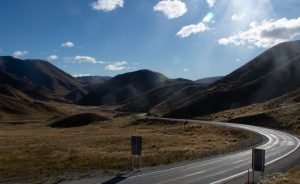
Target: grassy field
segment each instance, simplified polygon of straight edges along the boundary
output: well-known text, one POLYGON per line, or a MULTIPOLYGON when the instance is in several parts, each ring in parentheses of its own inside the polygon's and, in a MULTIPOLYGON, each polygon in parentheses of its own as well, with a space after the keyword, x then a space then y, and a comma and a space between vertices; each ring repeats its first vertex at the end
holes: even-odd
POLYGON ((284 173, 276 173, 269 176, 265 178, 260 181, 260 184, 299 184, 300 182, 300 167, 299 165, 289 170, 288 172, 284 173))
POLYGON ((0 123, 0 182, 17 181, 25 181, 39 183, 45 183, 46 181, 50 183, 69 178, 88 175, 97 172, 112 172, 118 170, 126 170, 130 169, 129 159, 130 157, 130 137, 133 135, 139 135, 143 136, 143 167, 152 166, 204 157, 219 153, 223 153, 239 149, 259 142, 260 140, 255 134, 230 128, 219 127, 203 124, 197 124, 181 122, 175 124, 171 122, 148 120, 138 120, 133 116, 116 116, 110 120, 95 123, 81 127, 71 128, 51 128, 48 121, 42 121, 28 122, 19 124, 4 123, 0 123))

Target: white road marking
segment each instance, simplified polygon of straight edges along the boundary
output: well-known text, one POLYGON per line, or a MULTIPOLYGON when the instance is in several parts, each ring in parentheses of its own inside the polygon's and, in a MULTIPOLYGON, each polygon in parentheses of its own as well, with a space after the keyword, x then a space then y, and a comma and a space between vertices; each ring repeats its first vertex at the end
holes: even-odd
MULTIPOLYGON (((296 145, 294 149, 285 154, 270 161, 266 163, 266 166, 271 164, 287 156, 297 150, 300 145, 300 141, 297 137, 278 131, 265 128, 262 128, 249 125, 242 125, 226 123, 212 122, 208 122, 185 120, 191 122, 214 124, 217 125, 233 127, 244 129, 263 135, 267 138, 267 142, 257 148, 266 149, 266 152, 273 150, 277 150, 281 149, 287 145, 291 146, 296 145), (284 143, 285 141, 287 144, 282 144, 282 138, 284 143)), ((184 165, 162 170, 152 172, 138 175, 127 178, 130 179, 128 180, 138 177, 150 175, 154 175, 158 173, 164 173, 168 175, 171 174, 176 176, 176 170, 176 169, 184 169, 188 170, 194 167, 195 168, 214 163, 219 162, 223 160, 233 159, 233 158, 237 159, 243 155, 247 155, 251 156, 251 150, 247 150, 242 152, 213 159, 184 165), (174 172, 167 172, 174 170, 174 172)), ((163 181, 162 183, 170 183, 170 182, 182 179, 207 172, 209 171, 200 171, 198 172, 185 175, 183 174, 186 172, 178 173, 184 176, 172 178, 168 180, 163 181)), ((217 184, 225 182, 247 173, 249 171, 247 170, 213 182, 210 184, 217 184)), ((242 162, 244 160, 239 160, 234 163, 242 162)), ((174 121, 178 121, 180 120, 168 119, 174 121)), ((155 178, 159 179, 159 175, 155 178)), ((164 119, 162 118, 154 118, 157 119, 164 119)), ((269 153, 267 157, 271 155, 269 153)), ((180 121, 185 121, 184 119, 180 121)), ((184 170, 179 170, 182 171, 184 170)))
MULTIPOLYGON (((271 164, 287 156, 295 151, 299 148, 300 144, 300 140, 296 137, 294 137, 295 139, 298 143, 297 142, 297 147, 296 147, 292 150, 284 155, 273 160, 267 163, 266 162, 266 166, 271 164)), ((222 183, 224 182, 232 179, 247 173, 249 171, 244 171, 239 173, 238 173, 234 175, 224 178, 220 180, 216 181, 210 184, 217 184, 222 183)), ((250 171, 251 172, 252 172, 252 168, 250 171)))
POLYGON ((186 178, 192 176, 204 173, 207 171, 200 171, 198 172, 186 175, 179 177, 178 177, 168 180, 158 183, 159 184, 163 184, 172 182, 178 180, 186 178))
POLYGON ((244 162, 246 160, 239 160, 234 162, 233 163, 233 164, 240 163, 240 162, 244 162))

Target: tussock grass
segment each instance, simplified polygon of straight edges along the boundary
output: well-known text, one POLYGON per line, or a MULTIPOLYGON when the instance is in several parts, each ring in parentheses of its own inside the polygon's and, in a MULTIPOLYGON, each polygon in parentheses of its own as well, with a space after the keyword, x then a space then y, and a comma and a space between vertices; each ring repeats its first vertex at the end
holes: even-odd
POLYGON ((143 166, 152 166, 205 157, 215 154, 222 153, 239 149, 248 145, 257 143, 261 140, 254 134, 246 131, 203 124, 196 124, 184 122, 172 123, 174 122, 164 122, 153 120, 138 120, 132 116, 123 116, 111 120, 96 122, 82 127, 62 128, 52 128, 48 126, 48 122, 41 123, 11 124, 0 124, 0 182, 15 180, 43 183, 48 182, 55 182, 69 177, 86 175, 97 172, 113 172, 117 170, 127 170, 131 167, 129 163, 130 153, 130 137, 133 135, 139 135, 143 136, 143 166))
POLYGON ((275 173, 266 177, 263 179, 261 179, 259 183, 262 184, 299 184, 300 182, 300 165, 297 166, 291 169, 286 173, 275 173))

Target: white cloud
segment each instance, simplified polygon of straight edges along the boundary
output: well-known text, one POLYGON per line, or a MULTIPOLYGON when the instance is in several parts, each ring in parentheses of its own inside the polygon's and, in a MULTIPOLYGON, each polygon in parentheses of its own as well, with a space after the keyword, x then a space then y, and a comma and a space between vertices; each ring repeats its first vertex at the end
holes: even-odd
POLYGON ((210 29, 210 28, 203 23, 204 22, 200 22, 197 24, 193 24, 182 27, 181 30, 179 30, 176 34, 176 36, 178 36, 182 38, 187 37, 188 37, 192 34, 196 34, 197 33, 206 31, 210 29))
POLYGON ((206 23, 211 21, 213 19, 214 15, 212 12, 209 12, 202 20, 202 22, 206 22, 206 23))
POLYGON ((129 68, 123 65, 125 65, 128 63, 125 61, 119 61, 121 62, 117 62, 107 65, 105 68, 105 70, 116 71, 128 69, 129 68))
POLYGON ((71 57, 65 57, 64 60, 65 62, 69 62, 80 63, 78 64, 83 63, 98 64, 103 64, 106 62, 96 60, 96 58, 89 56, 85 56, 77 55, 79 56, 71 57))
POLYGON ((154 12, 155 11, 159 11, 165 14, 165 15, 168 19, 172 19, 177 18, 183 15, 187 12, 187 8, 185 3, 180 0, 163 0, 161 1, 153 7, 154 12))
POLYGON ((230 39, 231 38, 222 38, 218 40, 218 43, 221 45, 227 45, 231 42, 230 39))
POLYGON ((216 1, 217 0, 206 0, 207 3, 209 7, 213 7, 216 1))
POLYGON ((91 76, 91 74, 73 74, 73 77, 82 77, 91 76))
POLYGON ((283 18, 275 20, 266 20, 260 23, 253 22, 249 25, 249 29, 245 31, 229 37, 219 39, 219 44, 224 45, 233 44, 238 46, 243 45, 254 46, 262 48, 268 48, 282 42, 293 40, 296 36, 300 35, 300 17, 295 19, 291 19, 283 18))
POLYGON ((69 41, 65 43, 63 43, 62 42, 61 47, 71 48, 74 47, 74 43, 73 43, 69 41))
POLYGON ((124 0, 97 0, 97 1, 92 3, 91 6, 93 10, 101 10, 107 12, 111 11, 117 8, 118 7, 123 7, 124 5, 124 0))
POLYGON ((25 56, 27 53, 28 55, 28 51, 16 51, 13 53, 13 57, 17 58, 25 56))
POLYGON ((74 59, 75 62, 78 63, 89 63, 96 64, 97 62, 95 58, 88 56, 75 56, 74 59))
POLYGON ((95 58, 88 56, 75 56, 73 59, 74 62, 77 63, 84 63, 99 64, 103 64, 106 62, 101 61, 97 61, 96 58, 95 58))
POLYGON ((184 72, 186 72, 190 70, 188 68, 184 68, 183 71, 184 72))
POLYGON ((58 58, 58 56, 56 55, 51 55, 47 57, 47 60, 50 61, 57 60, 58 58))
POLYGON ((246 14, 244 13, 240 14, 236 14, 232 15, 232 18, 231 16, 232 21, 239 21, 245 18, 246 16, 246 14))

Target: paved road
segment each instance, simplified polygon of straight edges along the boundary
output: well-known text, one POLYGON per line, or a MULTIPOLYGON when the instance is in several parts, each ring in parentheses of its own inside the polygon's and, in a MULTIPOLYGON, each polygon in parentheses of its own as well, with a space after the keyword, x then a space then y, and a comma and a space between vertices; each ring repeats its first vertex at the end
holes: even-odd
MULTIPOLYGON (((112 179, 105 179, 105 181, 99 178, 97 179, 77 181, 71 183, 102 183, 106 184, 110 183, 131 184, 146 184, 150 183, 159 184, 171 184, 194 183, 201 183, 205 184, 212 183, 210 184, 224 183, 242 175, 244 175, 251 166, 251 158, 252 151, 250 150, 240 152, 231 154, 230 155, 222 156, 212 159, 175 167, 151 172, 139 174, 127 177, 116 177, 112 179)), ((266 161, 267 165, 270 165, 281 159, 287 157, 298 149, 300 142, 298 138, 292 135, 283 132, 270 129, 247 125, 226 123, 208 122, 211 124, 215 124, 224 126, 235 127, 252 131, 260 134, 266 137, 267 141, 262 145, 257 148, 266 149, 266 161)), ((189 120, 189 121, 202 123, 199 121, 189 120)))

